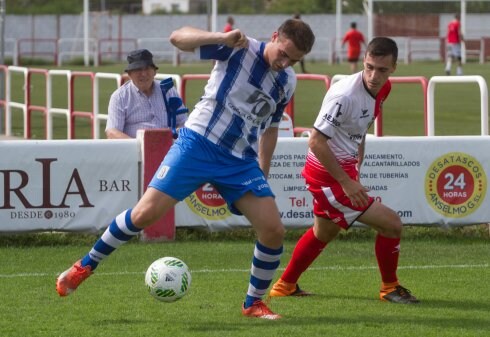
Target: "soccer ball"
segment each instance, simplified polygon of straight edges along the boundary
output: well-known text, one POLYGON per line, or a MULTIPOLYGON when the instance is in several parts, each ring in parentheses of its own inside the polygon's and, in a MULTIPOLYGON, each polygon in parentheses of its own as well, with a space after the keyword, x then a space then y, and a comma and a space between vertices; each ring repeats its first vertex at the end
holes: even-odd
POLYGON ((174 257, 163 257, 153 262, 147 270, 145 278, 145 283, 150 294, 157 300, 165 302, 173 302, 178 300, 184 296, 188 292, 191 282, 191 275, 187 266, 182 260, 174 257))

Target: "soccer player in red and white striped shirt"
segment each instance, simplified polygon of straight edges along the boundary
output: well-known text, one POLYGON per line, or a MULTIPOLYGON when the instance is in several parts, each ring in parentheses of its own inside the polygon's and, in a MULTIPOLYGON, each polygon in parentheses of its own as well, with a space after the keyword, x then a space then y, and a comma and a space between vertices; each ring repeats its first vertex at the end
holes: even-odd
POLYGON ((299 240, 292 254, 292 258, 280 279, 275 283, 270 292, 272 297, 309 295, 298 287, 297 283, 300 276, 319 255, 329 242, 335 238, 341 229, 347 229, 356 221, 366 224, 377 231, 375 250, 382 281, 380 300, 399 303, 418 303, 417 299, 407 289, 400 285, 396 274, 398 263, 402 222, 396 212, 376 200, 368 194, 368 190, 359 182, 359 170, 363 157, 366 133, 381 110, 383 101, 387 98, 391 88, 389 77, 396 69, 398 49, 396 44, 391 38, 377 37, 369 43, 364 58, 364 70, 349 76, 333 85, 326 94, 309 140, 309 150, 303 173, 307 187, 313 196, 314 208, 314 225, 299 240))

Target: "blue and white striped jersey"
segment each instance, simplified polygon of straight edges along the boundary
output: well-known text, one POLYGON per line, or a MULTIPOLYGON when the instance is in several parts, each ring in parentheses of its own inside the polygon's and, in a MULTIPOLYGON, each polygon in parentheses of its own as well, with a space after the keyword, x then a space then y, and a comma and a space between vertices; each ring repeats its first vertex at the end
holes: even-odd
POLYGON ((263 56, 265 44, 249 37, 249 44, 247 48, 230 48, 223 45, 206 45, 200 47, 200 59, 215 59, 216 61, 203 95, 186 122, 185 126, 195 131, 239 158, 257 158, 258 152, 258 139, 267 127, 278 127, 285 107, 293 95, 296 84, 296 77, 293 69, 289 67, 282 71, 278 72, 271 70, 263 56))

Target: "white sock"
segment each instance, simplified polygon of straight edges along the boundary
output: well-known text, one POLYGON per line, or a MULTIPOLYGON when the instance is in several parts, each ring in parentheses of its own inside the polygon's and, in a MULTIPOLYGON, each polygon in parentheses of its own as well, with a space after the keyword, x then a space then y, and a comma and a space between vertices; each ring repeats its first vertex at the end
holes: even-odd
POLYGON ((451 67, 452 63, 450 57, 447 61, 445 70, 449 72, 451 69, 451 67))

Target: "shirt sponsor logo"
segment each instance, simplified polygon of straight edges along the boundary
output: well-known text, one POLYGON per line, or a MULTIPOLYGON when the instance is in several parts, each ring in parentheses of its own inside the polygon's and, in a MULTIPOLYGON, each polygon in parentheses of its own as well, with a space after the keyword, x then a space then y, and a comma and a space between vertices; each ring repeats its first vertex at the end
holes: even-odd
POLYGON ((368 111, 370 110, 366 109, 361 109, 362 115, 359 117, 362 118, 360 119, 365 118, 369 117, 368 111))
POLYGON ((356 135, 349 135, 349 138, 352 140, 357 141, 361 141, 363 139, 363 135, 359 134, 354 134, 356 135))
POLYGON ((251 113, 261 119, 262 119, 270 114, 272 110, 272 106, 270 97, 264 94, 263 92, 257 90, 251 95, 250 95, 246 102, 252 105, 251 113))
POLYGON ((338 127, 342 124, 331 115, 326 115, 322 118, 325 120, 330 124, 336 127, 338 127))

